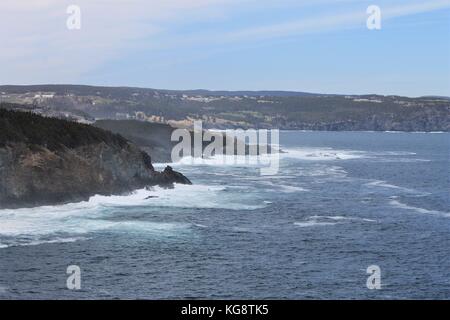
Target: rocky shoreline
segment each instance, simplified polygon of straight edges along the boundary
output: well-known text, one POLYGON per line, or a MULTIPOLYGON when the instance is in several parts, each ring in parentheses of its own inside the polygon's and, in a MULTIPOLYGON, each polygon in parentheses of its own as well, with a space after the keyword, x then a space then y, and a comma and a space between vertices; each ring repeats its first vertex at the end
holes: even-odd
POLYGON ((120 136, 98 128, 62 120, 42 117, 28 113, 0 110, 0 208, 18 208, 60 204, 84 201, 95 195, 117 195, 129 193, 134 190, 157 185, 165 187, 172 187, 174 183, 192 184, 185 176, 168 167, 160 173, 154 169, 150 156, 135 145, 120 136))

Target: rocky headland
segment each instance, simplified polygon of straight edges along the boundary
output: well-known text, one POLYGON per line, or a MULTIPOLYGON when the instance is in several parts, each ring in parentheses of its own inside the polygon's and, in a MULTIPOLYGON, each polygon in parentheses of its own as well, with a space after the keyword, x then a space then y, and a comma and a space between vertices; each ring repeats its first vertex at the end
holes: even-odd
POLYGON ((138 147, 121 136, 93 126, 39 116, 31 113, 12 111, 0 108, 0 208, 16 208, 58 204, 83 201, 96 194, 105 195, 124 194, 133 190, 158 185, 170 188, 174 183, 190 184, 189 179, 168 167, 161 173, 154 169, 150 156, 138 147))

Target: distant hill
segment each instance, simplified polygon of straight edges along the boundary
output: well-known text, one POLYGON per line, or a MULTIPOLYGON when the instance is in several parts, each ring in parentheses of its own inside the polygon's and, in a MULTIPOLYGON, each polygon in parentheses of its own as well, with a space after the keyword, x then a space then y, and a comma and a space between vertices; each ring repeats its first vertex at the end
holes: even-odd
POLYGON ((175 91, 167 90, 167 92, 177 93, 181 93, 189 95, 212 96, 222 96, 231 97, 238 96, 257 97, 261 97, 265 96, 270 97, 291 97, 314 96, 328 96, 324 94, 309 93, 305 92, 287 91, 215 91, 200 89, 196 90, 187 90, 175 91))
POLYGON ((253 97, 264 96, 285 97, 292 96, 327 96, 324 94, 319 94, 303 92, 289 91, 217 91, 201 89, 191 90, 166 90, 135 87, 109 87, 99 86, 77 85, 50 85, 6 85, 0 86, 0 92, 4 92, 18 94, 22 94, 30 92, 54 92, 59 95, 61 95, 69 93, 81 95, 92 95, 99 92, 104 95, 114 93, 126 95, 131 93, 138 92, 156 91, 161 93, 182 94, 209 96, 249 96, 253 97))
POLYGON ((170 124, 174 126, 190 126, 194 120, 202 120, 205 128, 273 128, 289 130, 363 131, 450 131, 450 99, 446 97, 424 97, 414 98, 395 96, 369 95, 329 95, 299 92, 279 91, 219 91, 197 90, 178 91, 127 87, 104 87, 73 85, 40 85, 36 86, 0 86, 0 101, 26 105, 36 113, 78 121, 91 122, 95 119, 138 120, 170 124))

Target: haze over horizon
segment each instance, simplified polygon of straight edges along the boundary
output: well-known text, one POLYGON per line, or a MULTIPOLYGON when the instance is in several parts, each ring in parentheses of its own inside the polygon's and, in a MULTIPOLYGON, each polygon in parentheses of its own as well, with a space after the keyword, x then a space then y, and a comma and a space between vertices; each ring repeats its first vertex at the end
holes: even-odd
POLYGON ((450 96, 450 0, 412 1, 395 1, 389 0, 369 1, 341 0, 299 1, 243 0, 142 1, 89 1, 26 0, 16 3, 1 3, 0 35, 2 39, 0 84, 52 84, 80 83, 88 85, 142 87, 175 90, 264 91, 290 91, 329 94, 365 94, 398 95, 411 97, 428 96, 450 96), (374 4, 380 6, 382 17, 382 30, 367 30, 367 7, 374 4), (77 4, 81 10, 81 30, 67 30, 67 6, 77 4))
MULTIPOLYGON (((190 91, 201 91, 213 93, 221 92, 238 93, 246 92, 244 93, 271 92, 283 93, 290 94, 288 93, 304 94, 331 95, 342 96, 347 95, 351 96, 366 95, 389 96, 398 96, 395 94, 382 94, 374 92, 362 93, 343 92, 339 93, 331 92, 333 93, 321 92, 310 92, 302 90, 282 90, 260 89, 249 90, 243 89, 232 90, 226 89, 216 89, 194 88, 159 88, 151 86, 149 87, 140 86, 118 85, 87 84, 75 83, 76 84, 62 83, 50 83, 28 84, 0 84, 0 87, 5 86, 21 86, 25 87, 32 86, 78 86, 95 87, 118 88, 133 88, 163 91, 177 91, 181 92, 190 91)), ((409 98, 434 97, 441 97, 450 99, 450 95, 421 95, 415 96, 397 95, 409 98)))

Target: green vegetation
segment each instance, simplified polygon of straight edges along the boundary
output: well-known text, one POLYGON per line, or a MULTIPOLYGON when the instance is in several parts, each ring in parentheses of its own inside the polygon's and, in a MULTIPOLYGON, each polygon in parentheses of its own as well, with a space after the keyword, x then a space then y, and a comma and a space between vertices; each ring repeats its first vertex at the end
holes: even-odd
POLYGON ((122 136, 91 126, 53 118, 47 118, 28 112, 22 112, 7 110, 16 106, 8 104, 0 104, 0 148, 12 143, 23 143, 45 147, 53 151, 65 148, 75 148, 86 145, 95 144, 103 142, 107 144, 118 146, 122 148, 127 146, 128 142, 122 136))
POLYGON ((227 92, 198 90, 194 91, 177 91, 122 87, 102 87, 59 85, 46 85, 44 86, 0 86, 3 101, 22 101, 21 104, 32 103, 35 108, 40 108, 51 115, 50 111, 59 110, 80 115, 86 114, 86 119, 141 119, 135 114, 143 114, 168 120, 183 121, 187 119, 204 119, 204 128, 219 128, 238 127, 321 130, 421 131, 450 131, 450 97, 424 97, 414 98, 395 96, 367 95, 332 95, 269 91, 261 92, 227 92), (51 93, 54 97, 50 99, 34 99, 35 95, 43 92, 51 93))

